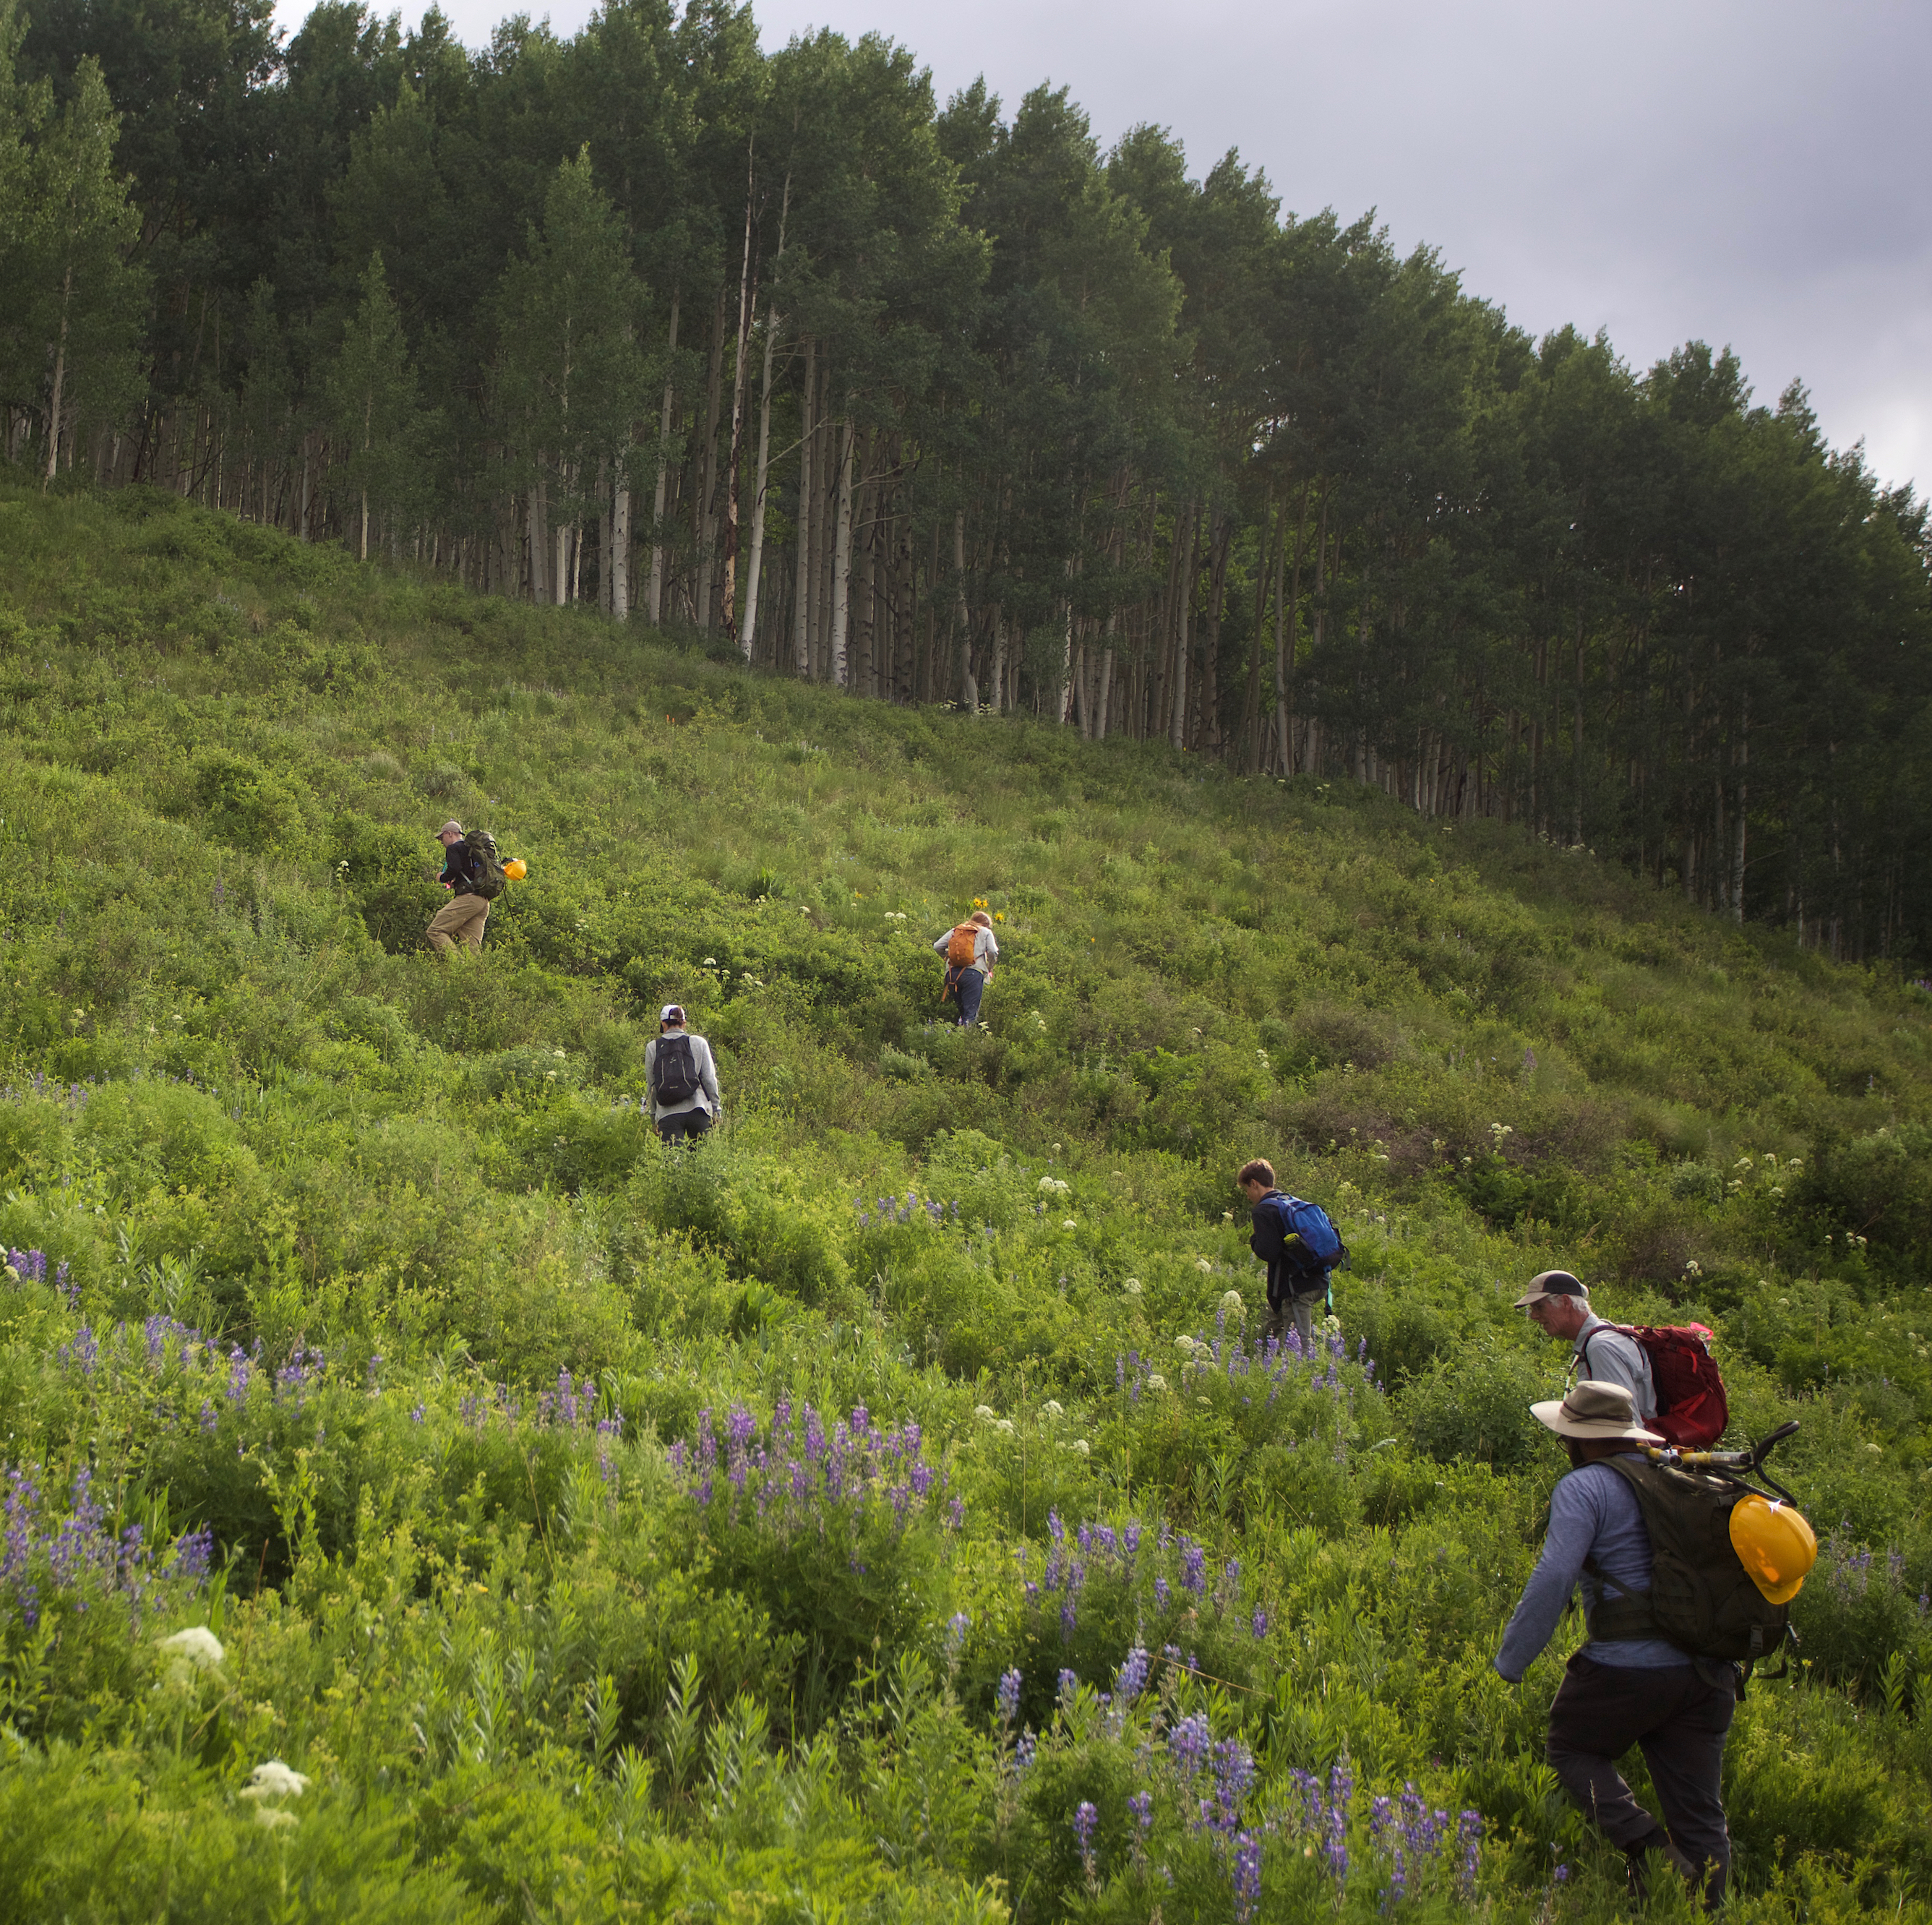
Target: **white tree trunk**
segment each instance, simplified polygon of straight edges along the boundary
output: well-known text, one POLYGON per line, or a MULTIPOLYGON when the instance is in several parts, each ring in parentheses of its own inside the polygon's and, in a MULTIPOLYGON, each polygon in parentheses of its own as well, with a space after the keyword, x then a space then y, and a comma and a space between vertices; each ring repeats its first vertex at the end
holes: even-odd
POLYGON ((841 427, 838 458, 837 512, 834 537, 830 655, 831 678, 836 686, 846 687, 848 679, 848 644, 850 616, 851 551, 854 490, 853 476, 855 427, 849 411, 841 427))
POLYGON ((50 403, 47 459, 44 481, 44 491, 56 476, 64 395, 64 353, 68 329, 68 307, 71 293, 73 272, 70 262, 64 278, 58 335, 55 353, 50 403))
POLYGON ((632 534, 632 496, 627 478, 615 491, 610 518, 610 541, 608 566, 610 584, 609 608, 613 619, 620 624, 628 620, 630 595, 629 566, 632 534))
POLYGON ((801 389, 799 509, 795 544, 795 582, 792 646, 794 672, 802 680, 810 674, 810 601, 812 588, 812 551, 813 486, 813 451, 816 427, 814 414, 817 386, 815 338, 806 340, 806 371, 801 389))
MULTIPOLYGON (((748 662, 753 657, 765 533, 765 512, 768 475, 774 352, 780 320, 775 293, 769 312, 764 350, 760 422, 752 510, 752 522, 748 564, 745 614, 741 644, 743 657, 748 662)), ((773 268, 774 281, 784 256, 790 177, 788 175, 782 197, 780 225, 773 268)))

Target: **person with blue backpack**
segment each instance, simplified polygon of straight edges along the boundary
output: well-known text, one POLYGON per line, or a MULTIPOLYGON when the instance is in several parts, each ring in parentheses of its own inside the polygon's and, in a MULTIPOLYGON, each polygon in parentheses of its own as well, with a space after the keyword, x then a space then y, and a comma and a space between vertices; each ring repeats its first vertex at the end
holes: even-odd
POLYGON ((1302 1353, 1311 1351, 1317 1306, 1328 1307, 1330 1272, 1346 1258, 1346 1248, 1322 1206, 1288 1194, 1277 1188, 1272 1164, 1262 1158, 1246 1163, 1238 1174, 1238 1184, 1251 1208, 1251 1251, 1267 1265, 1268 1337, 1285 1342, 1291 1324, 1302 1353))

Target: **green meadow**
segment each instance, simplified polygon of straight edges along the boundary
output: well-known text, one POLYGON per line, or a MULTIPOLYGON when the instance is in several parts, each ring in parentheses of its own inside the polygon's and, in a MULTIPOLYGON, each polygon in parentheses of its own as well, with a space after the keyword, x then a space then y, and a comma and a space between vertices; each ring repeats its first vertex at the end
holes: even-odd
POLYGON ((795 1920, 1603 1920, 1627 1914, 1621 1857, 1596 1845, 1542 1761, 1542 1726, 1576 1621, 1514 1689, 1489 1667, 1562 1459, 1526 1405, 1560 1389, 1564 1356, 1510 1306, 1535 1270, 1574 1268, 1612 1316, 1714 1327, 1738 1440, 1799 1420, 1777 1462, 1820 1538, 1791 1662, 1740 1706, 1726 1764, 1739 1920, 1932 1917, 1932 996, 1701 912, 1606 863, 1495 824, 1425 823, 1376 790, 1230 774, 1198 758, 1028 722, 856 701, 604 623, 374 569, 146 489, 41 494, 0 488, 0 1887, 21 1918, 795 1920), (1235 1169, 1256 1154, 1331 1210, 1352 1252, 1316 1356, 1267 1356, 1235 1169), (693 1152, 663 1149, 640 1110, 644 1044, 676 999, 718 1055, 724 1125, 693 1152), (494 910, 481 958, 429 953, 436 824, 453 814, 530 865, 494 910), (980 898, 1003 953, 977 1032, 948 1026, 932 940, 980 898))

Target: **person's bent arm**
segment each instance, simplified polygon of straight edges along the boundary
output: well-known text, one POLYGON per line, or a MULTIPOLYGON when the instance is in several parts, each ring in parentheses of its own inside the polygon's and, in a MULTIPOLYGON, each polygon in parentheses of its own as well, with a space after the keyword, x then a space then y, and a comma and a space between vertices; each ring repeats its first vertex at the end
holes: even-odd
POLYGON ((708 1041, 698 1039, 700 1056, 699 1077, 700 1088, 709 1101, 712 1112, 715 1115, 722 1107, 714 1057, 708 1041))
POLYGON ((1598 1527, 1598 1514, 1590 1491, 1573 1474, 1560 1481, 1552 1494, 1550 1521, 1540 1560, 1523 1591, 1492 1665, 1508 1683, 1518 1682, 1552 1636, 1569 1602, 1598 1527))

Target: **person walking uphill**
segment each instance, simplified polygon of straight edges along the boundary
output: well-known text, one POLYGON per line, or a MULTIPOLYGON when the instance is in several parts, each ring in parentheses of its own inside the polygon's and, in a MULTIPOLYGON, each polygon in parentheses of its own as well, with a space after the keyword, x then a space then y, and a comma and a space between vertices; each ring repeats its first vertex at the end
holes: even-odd
POLYGON ((432 917, 426 932, 430 944, 440 953, 447 953, 460 943, 473 952, 480 952, 490 908, 487 857, 454 819, 446 821, 436 835, 445 851, 444 864, 438 880, 452 891, 451 899, 432 917))
POLYGON ((1592 1311, 1586 1286, 1568 1271, 1551 1270, 1536 1275, 1516 1304, 1539 1327, 1553 1337, 1574 1344, 1571 1370, 1580 1377, 1619 1384, 1630 1393, 1638 1420, 1648 1424, 1658 1415, 1658 1399, 1651 1362, 1635 1338, 1592 1311))
POLYGON ((972 1026, 976 1021, 982 997, 999 958, 999 949, 988 913, 976 910, 968 920, 944 934, 931 945, 947 963, 945 995, 957 995, 960 1009, 959 1026, 972 1026))
POLYGON ((1330 1270, 1346 1254, 1327 1213, 1318 1206, 1288 1196, 1277 1188, 1273 1166, 1262 1158, 1245 1164, 1238 1174, 1237 1183, 1251 1207, 1251 1251, 1267 1265, 1267 1298, 1269 1310, 1265 1335, 1279 1342, 1285 1341, 1291 1322, 1303 1354, 1311 1350, 1316 1308, 1327 1306, 1330 1270))
POLYGON ((1714 1907, 1722 1899, 1731 1856, 1720 1786, 1723 1752, 1739 1692, 1740 1674, 1734 1664, 1694 1656, 1646 1629, 1653 1580, 1653 1542, 1630 1478, 1612 1461, 1632 1457, 1651 1474, 1643 1446, 1663 1440, 1640 1423, 1626 1385, 1585 1378, 1573 1383, 1564 1398, 1532 1405, 1537 1419, 1564 1440, 1573 1468, 1555 1487, 1544 1551, 1507 1629, 1493 1668, 1508 1683, 1518 1683, 1556 1630, 1581 1578, 1589 1638, 1571 1658, 1550 1713, 1546 1756, 1569 1794, 1625 1857, 1633 1893, 1646 1890, 1646 1855, 1658 1852, 1714 1907), (1637 1802, 1614 1762, 1634 1744, 1641 1748, 1664 1816, 1662 1824, 1637 1802))
POLYGON ((705 1038, 687 1033, 686 1012, 674 1003, 661 1010, 659 1036, 646 1045, 645 1079, 654 1121, 664 1141, 676 1143, 701 1136, 711 1128, 722 1107, 715 1059, 705 1038))

